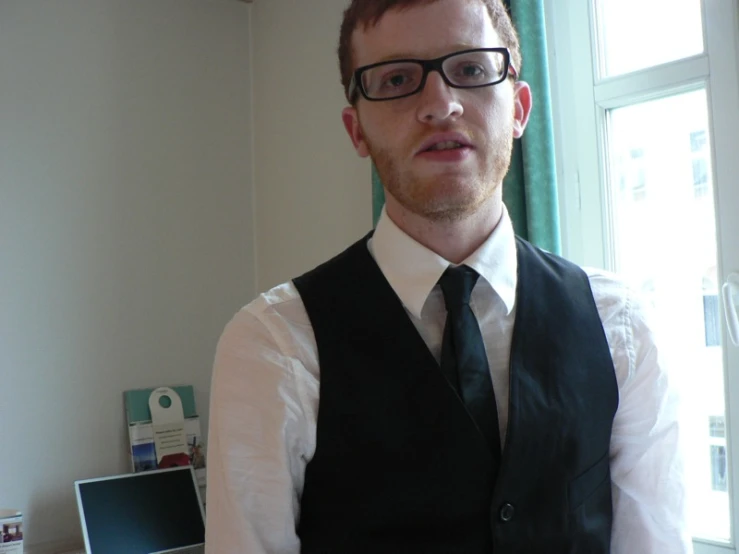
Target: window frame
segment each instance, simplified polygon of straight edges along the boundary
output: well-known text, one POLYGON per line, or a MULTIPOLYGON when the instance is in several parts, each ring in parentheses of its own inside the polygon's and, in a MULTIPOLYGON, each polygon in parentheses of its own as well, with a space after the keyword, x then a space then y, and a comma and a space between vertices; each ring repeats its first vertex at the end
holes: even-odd
MULTIPOLYGON (((735 213, 739 205, 739 157, 735 154, 739 127, 739 2, 720 0, 702 0, 705 50, 700 55, 623 75, 597 79, 595 24, 591 24, 595 0, 544 0, 551 85, 563 256, 577 263, 612 270, 616 262, 613 248, 613 223, 609 218, 607 206, 609 189, 606 153, 606 112, 611 109, 662 97, 668 89, 673 94, 705 87, 709 105, 709 126, 712 139, 707 157, 715 188, 718 253, 718 289, 731 273, 739 271, 739 219, 735 213)), ((721 328, 725 372, 727 453, 729 457, 729 483, 733 539, 731 544, 701 539, 694 540, 696 554, 739 553, 739 453, 733 446, 739 444, 739 348, 731 344, 722 315, 721 328)))

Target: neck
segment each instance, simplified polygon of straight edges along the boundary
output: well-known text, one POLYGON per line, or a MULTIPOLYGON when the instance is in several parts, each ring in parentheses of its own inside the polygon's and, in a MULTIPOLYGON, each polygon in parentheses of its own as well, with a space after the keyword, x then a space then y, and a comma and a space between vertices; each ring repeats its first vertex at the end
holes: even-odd
POLYGON ((389 218, 404 232, 416 241, 445 259, 455 264, 460 264, 474 252, 487 239, 498 224, 502 215, 502 197, 498 190, 473 213, 457 221, 432 221, 406 210, 399 204, 386 192, 386 211, 389 218))

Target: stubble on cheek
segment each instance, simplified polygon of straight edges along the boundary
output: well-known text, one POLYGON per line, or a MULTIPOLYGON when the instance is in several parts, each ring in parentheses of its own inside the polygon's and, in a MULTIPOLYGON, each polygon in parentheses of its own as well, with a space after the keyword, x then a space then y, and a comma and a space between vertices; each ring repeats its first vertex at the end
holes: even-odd
POLYGON ((378 148, 368 144, 371 157, 386 190, 405 210, 431 221, 454 221, 462 218, 469 209, 468 203, 460 200, 471 197, 464 189, 475 188, 475 183, 480 180, 475 176, 462 177, 459 173, 428 175, 419 175, 409 168, 402 170, 400 162, 389 149, 378 148))
MULTIPOLYGON (((451 222, 460 220, 473 213, 497 191, 510 165, 513 142, 513 123, 510 117, 502 117, 501 107, 492 105, 489 112, 483 115, 483 119, 503 121, 501 126, 479 131, 471 136, 476 147, 474 163, 477 167, 460 171, 453 169, 443 172, 423 174, 412 168, 414 148, 428 135, 429 131, 409 139, 397 147, 389 147, 369 135, 360 120, 360 126, 371 158, 376 167, 382 183, 388 193, 406 210, 430 221, 451 222)), ((466 131, 461 124, 456 130, 466 131)))
POLYGON ((401 162, 390 149, 380 148, 370 141, 367 142, 371 158, 376 167, 382 183, 386 190, 404 209, 429 221, 448 222, 458 221, 473 213, 496 192, 508 168, 511 156, 512 140, 510 136, 506 142, 481 145, 474 154, 477 158, 477 169, 466 172, 451 171, 428 175, 419 175, 410 168, 403 169, 401 162))

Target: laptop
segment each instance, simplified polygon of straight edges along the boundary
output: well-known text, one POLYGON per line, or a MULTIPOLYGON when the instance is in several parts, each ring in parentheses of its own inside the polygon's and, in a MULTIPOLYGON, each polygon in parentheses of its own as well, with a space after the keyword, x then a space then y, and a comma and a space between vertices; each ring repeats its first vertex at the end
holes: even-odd
POLYGON ((204 554, 205 531, 204 512, 195 475, 191 465, 109 477, 76 481, 75 487, 81 523, 87 554, 204 554))

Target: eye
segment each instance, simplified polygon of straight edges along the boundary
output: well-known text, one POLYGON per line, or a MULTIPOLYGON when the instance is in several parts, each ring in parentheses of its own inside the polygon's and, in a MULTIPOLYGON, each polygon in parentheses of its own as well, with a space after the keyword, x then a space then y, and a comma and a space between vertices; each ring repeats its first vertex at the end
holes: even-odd
POLYGON ((481 82, 488 80, 488 72, 484 66, 475 62, 462 62, 456 66, 452 76, 453 80, 462 84, 467 84, 481 82))
POLYGON ((389 90, 403 88, 403 89, 407 88, 413 84, 413 76, 405 71, 393 71, 383 76, 380 85, 380 89, 389 90))
POLYGON ((393 62, 381 64, 365 71, 362 76, 362 81, 365 93, 372 98, 382 99, 411 94, 418 88, 419 83, 423 76, 423 69, 421 65, 411 62, 393 62))
POLYGON ((484 68, 476 64, 469 64, 463 66, 461 72, 464 77, 475 77, 479 75, 484 74, 485 72, 484 68))

